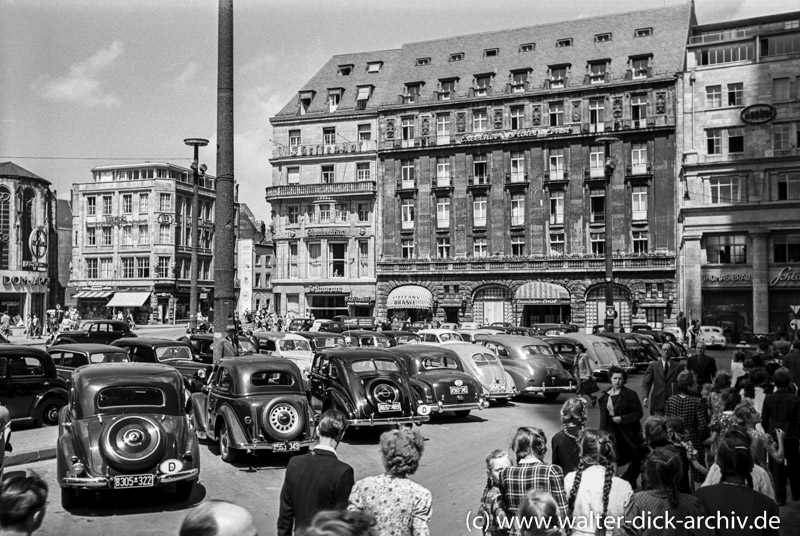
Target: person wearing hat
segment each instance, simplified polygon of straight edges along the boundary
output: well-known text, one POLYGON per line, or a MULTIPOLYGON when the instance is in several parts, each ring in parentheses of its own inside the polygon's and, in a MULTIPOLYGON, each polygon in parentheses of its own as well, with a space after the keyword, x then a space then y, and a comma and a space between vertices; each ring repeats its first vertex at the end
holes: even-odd
POLYGON ((665 415, 666 399, 678 392, 676 384, 678 376, 685 366, 673 361, 673 349, 669 343, 663 343, 661 349, 661 358, 649 364, 644 376, 642 386, 643 394, 642 405, 649 408, 651 415, 665 415))
POLYGON ((226 326, 226 336, 217 341, 214 347, 213 357, 215 362, 223 357, 238 356, 240 353, 240 349, 237 336, 237 331, 235 325, 230 324, 226 326))

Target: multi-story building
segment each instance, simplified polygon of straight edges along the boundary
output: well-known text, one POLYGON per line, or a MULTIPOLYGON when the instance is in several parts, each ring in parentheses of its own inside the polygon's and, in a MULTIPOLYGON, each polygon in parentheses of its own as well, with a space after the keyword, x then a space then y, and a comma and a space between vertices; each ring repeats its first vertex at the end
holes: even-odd
POLYGON ((800 125, 800 12, 694 27, 687 48, 687 72, 681 82, 680 116, 684 126, 680 131, 679 154, 683 184, 678 196, 680 225, 682 233, 680 245, 680 305, 689 318, 729 328, 733 333, 786 331, 793 313, 792 306, 800 308, 800 156, 798 152, 798 129, 800 125))
POLYGON ((26 320, 29 315, 37 315, 43 324, 46 310, 56 305, 47 299, 52 290, 57 284, 58 265, 55 196, 50 189, 51 182, 11 162, 2 162, 0 166, 0 313, 7 312, 15 325, 21 319, 26 320))
MULTIPOLYGON (((376 316, 486 322, 503 321, 522 326, 537 322, 570 321, 590 328, 604 320, 606 232, 612 235, 615 305, 618 312, 617 327, 646 322, 657 327, 675 323, 676 230, 675 207, 676 80, 683 70, 685 45, 694 17, 692 4, 407 44, 391 54, 391 69, 373 92, 384 99, 378 101, 379 213, 376 316), (601 138, 610 135, 617 139, 607 140, 617 169, 607 190, 604 175, 606 142, 601 138)), ((363 54, 352 70, 359 73, 390 52, 363 54)), ((335 57, 322 71, 331 77, 339 60, 335 57)))
MULTIPOLYGON (((167 323, 188 318, 191 269, 191 217, 193 193, 192 173, 190 169, 166 163, 141 163, 119 166, 103 166, 92 169, 93 182, 74 184, 72 194, 73 234, 71 293, 67 305, 76 305, 83 318, 105 317, 119 310, 132 311, 138 324, 150 322, 167 323)), ((215 178, 205 174, 199 180, 199 309, 206 317, 213 302, 213 226, 215 206, 215 178)))
POLYGON ((275 260, 273 277, 274 312, 328 318, 338 314, 373 315, 375 302, 376 223, 379 217, 376 195, 376 178, 379 173, 376 148, 377 124, 377 103, 384 101, 391 90, 391 65, 399 50, 384 51, 334 56, 271 121, 273 129, 272 184, 266 191, 266 198, 272 207, 271 230, 274 242, 275 260))
POLYGON ((236 249, 237 253, 237 261, 238 303, 237 310, 241 319, 246 311, 268 311, 271 302, 272 286, 271 279, 273 256, 274 258, 272 240, 266 228, 265 223, 257 220, 247 204, 242 203, 239 208, 239 238, 236 249))

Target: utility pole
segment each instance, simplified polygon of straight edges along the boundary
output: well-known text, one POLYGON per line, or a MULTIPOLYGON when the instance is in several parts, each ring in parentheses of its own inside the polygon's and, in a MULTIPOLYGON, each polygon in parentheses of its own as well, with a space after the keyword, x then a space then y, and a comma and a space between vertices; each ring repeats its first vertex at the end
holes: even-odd
POLYGON ((193 174, 193 192, 192 207, 191 230, 191 255, 190 278, 190 328, 193 333, 197 328, 198 298, 198 275, 199 223, 198 219, 199 205, 199 179, 200 175, 204 175, 207 168, 205 165, 199 166, 199 147, 208 145, 208 140, 200 138, 190 138, 184 140, 185 144, 194 148, 193 160, 191 167, 193 174))
POLYGON ((604 144, 604 168, 605 182, 604 191, 605 241, 604 247, 605 251, 605 313, 604 328, 605 332, 614 333, 614 321, 618 314, 615 308, 613 296, 613 247, 611 203, 611 183, 616 166, 616 162, 610 155, 610 145, 622 140, 614 136, 602 136, 595 140, 604 144))

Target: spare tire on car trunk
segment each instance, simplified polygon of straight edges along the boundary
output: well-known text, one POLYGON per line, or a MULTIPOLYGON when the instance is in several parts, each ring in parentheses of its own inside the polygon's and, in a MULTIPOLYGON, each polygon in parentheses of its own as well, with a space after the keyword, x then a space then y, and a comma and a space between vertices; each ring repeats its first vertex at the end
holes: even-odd
MULTIPOLYGON (((368 399, 374 406, 377 412, 379 410, 379 404, 387 404, 400 403, 400 409, 392 411, 397 412, 402 411, 403 392, 397 383, 390 379, 383 377, 371 379, 366 385, 365 390, 368 399)), ((390 412, 386 410, 382 413, 390 412)))
POLYGON ((166 448, 166 436, 161 424, 147 417, 130 415, 122 417, 106 424, 100 438, 100 450, 109 465, 120 471, 127 472, 144 470, 159 462, 166 448))
POLYGON ((306 427, 306 416, 307 412, 304 401, 295 398, 284 396, 278 396, 265 405, 261 413, 261 425, 265 434, 276 441, 287 441, 295 439, 302 434, 306 427))

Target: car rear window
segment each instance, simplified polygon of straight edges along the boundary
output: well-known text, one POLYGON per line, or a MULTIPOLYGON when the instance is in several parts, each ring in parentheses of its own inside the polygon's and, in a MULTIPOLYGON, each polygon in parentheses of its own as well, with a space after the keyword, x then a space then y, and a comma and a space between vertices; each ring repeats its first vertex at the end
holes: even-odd
POLYGON ((102 352, 94 353, 90 355, 90 362, 94 364, 95 363, 108 363, 127 362, 129 361, 127 352, 123 351, 117 352, 102 352))
POLYGON ((463 340, 458 334, 452 333, 440 333, 440 338, 442 342, 449 341, 463 341, 463 340))
POLYGON ((165 346, 154 349, 158 361, 175 358, 192 360, 192 354, 189 348, 182 346, 165 346))
POLYGON ((423 370, 442 369, 442 368, 455 369, 459 369, 458 364, 452 357, 446 356, 435 356, 423 359, 422 364, 423 370))
POLYGON ((335 337, 319 337, 315 339, 315 343, 318 348, 334 348, 339 346, 343 346, 343 338, 335 337))
POLYGON ((477 367, 489 366, 493 363, 497 361, 497 359, 494 355, 486 353, 476 353, 471 356, 477 367))
POLYGON ((251 375, 250 380, 251 384, 256 387, 273 385, 280 386, 290 386, 295 385, 294 376, 285 371, 276 371, 267 370, 255 372, 251 375))
POLYGON ((549 346, 541 345, 534 345, 530 346, 525 346, 522 348, 524 356, 532 356, 536 357, 543 356, 552 356, 554 355, 551 348, 549 346))
POLYGON ((283 339, 278 342, 280 350, 285 351, 311 351, 310 346, 307 340, 283 339))
POLYGON ((164 393, 160 389, 152 387, 112 387, 101 390, 98 396, 98 408, 107 408, 133 406, 145 406, 160 407, 165 405, 164 393))
POLYGON ((380 371, 385 371, 396 372, 400 370, 396 362, 387 360, 360 360, 358 361, 353 361, 351 364, 353 371, 357 373, 361 372, 380 371))

